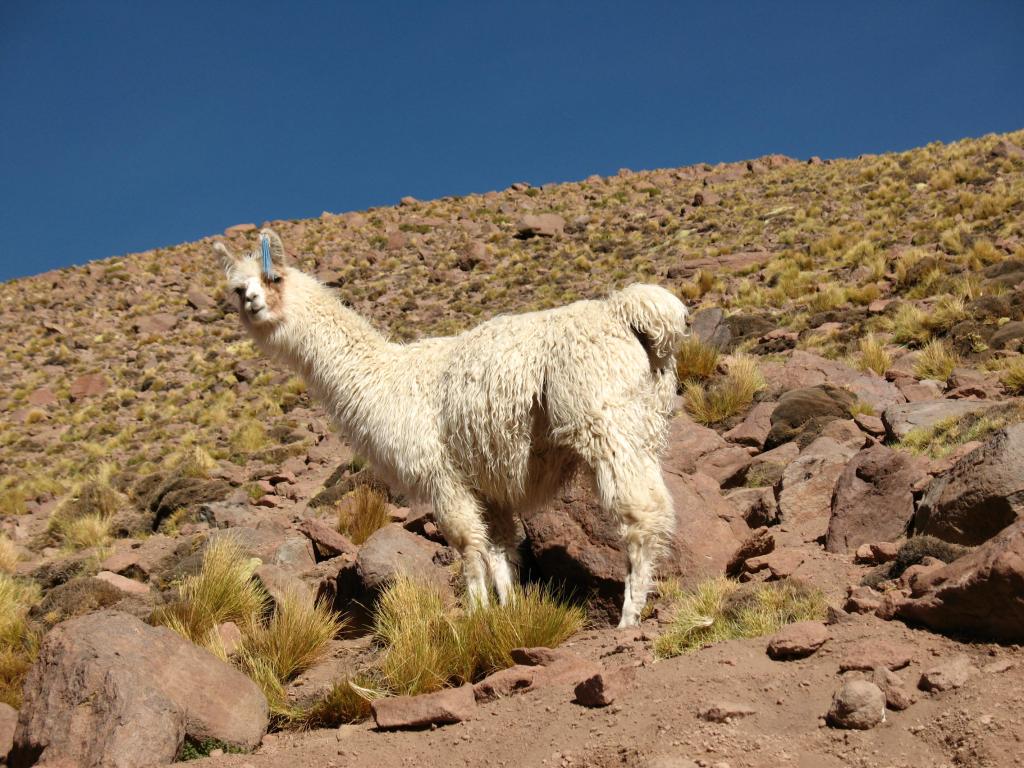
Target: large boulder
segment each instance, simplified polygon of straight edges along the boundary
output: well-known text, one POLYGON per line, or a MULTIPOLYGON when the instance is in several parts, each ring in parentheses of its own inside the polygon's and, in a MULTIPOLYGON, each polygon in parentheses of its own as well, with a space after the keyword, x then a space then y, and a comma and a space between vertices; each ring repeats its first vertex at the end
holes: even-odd
POLYGON ((875 444, 856 454, 844 468, 837 481, 831 501, 831 513, 826 542, 827 551, 841 553, 854 551, 862 544, 879 541, 893 541, 904 536, 914 514, 912 487, 925 476, 925 472, 912 457, 879 444, 875 444))
POLYGON ((952 468, 932 481, 918 507, 914 522, 915 533, 932 535, 958 544, 975 545, 984 542, 1024 514, 1024 422, 1000 430, 984 445, 962 457, 952 468))
POLYGON ((823 428, 832 421, 850 418, 855 398, 849 391, 828 384, 823 384, 789 391, 781 396, 770 417, 771 427, 764 444, 770 448, 792 440, 806 446, 822 432, 823 428))
POLYGON ((983 545, 943 567, 921 574, 911 582, 912 592, 909 598, 899 601, 894 614, 900 618, 938 630, 959 634, 966 633, 1001 642, 1024 643, 1024 520, 1018 520, 983 545))
POLYGON ((984 411, 995 404, 987 401, 955 399, 931 399, 918 402, 898 404, 889 407, 881 414, 888 438, 892 440, 902 439, 915 429, 926 429, 946 420, 984 411))
POLYGON ((9 763, 16 768, 37 764, 107 768, 135 768, 167 764, 176 758, 186 738, 197 741, 216 740, 247 751, 258 746, 268 724, 268 705, 260 689, 246 675, 168 629, 148 626, 132 616, 112 611, 103 611, 61 623, 47 635, 24 686, 25 695, 9 763))
POLYGON ((807 540, 815 539, 827 532, 834 488, 849 459, 856 453, 856 449, 842 445, 831 438, 823 436, 818 438, 803 450, 798 457, 785 467, 782 474, 781 489, 778 495, 781 522, 789 529, 797 532, 807 540))
POLYGON ((761 368, 773 390, 781 392, 828 383, 849 390, 858 400, 868 403, 879 413, 891 405, 907 401, 904 396, 895 385, 872 373, 863 373, 841 363, 801 350, 794 350, 785 365, 766 365, 761 368))
POLYGON ((377 594, 391 581, 400 574, 433 584, 446 594, 450 591, 448 571, 443 567, 441 553, 444 548, 438 544, 408 531, 398 525, 393 524, 384 527, 375 532, 362 544, 356 557, 356 570, 364 593, 371 596, 377 594))
POLYGON ((701 473, 713 478, 721 485, 742 475, 751 462, 750 454, 740 446, 728 442, 714 430, 697 424, 685 415, 681 415, 670 422, 665 453, 662 464, 667 473, 684 474, 701 473))
MULTIPOLYGON (((524 525, 532 556, 540 574, 568 586, 589 597, 593 618, 617 622, 621 608, 627 564, 619 523, 598 504, 590 483, 580 478, 569 485, 552 505, 525 516, 524 525)), ((741 542, 738 531, 747 527, 733 507, 722 497, 717 483, 706 475, 666 472, 665 482, 674 500, 676 531, 670 548, 659 564, 659 573, 668 576, 679 576, 686 584, 710 575, 722 575, 729 560, 741 542)))

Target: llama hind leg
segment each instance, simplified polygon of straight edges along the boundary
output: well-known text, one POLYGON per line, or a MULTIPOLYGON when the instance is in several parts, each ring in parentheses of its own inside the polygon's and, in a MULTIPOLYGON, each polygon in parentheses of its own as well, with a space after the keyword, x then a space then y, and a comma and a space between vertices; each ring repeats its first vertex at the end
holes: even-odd
POLYGON ((513 516, 501 509, 489 508, 487 518, 491 544, 488 550, 488 563, 491 579, 501 605, 505 605, 515 600, 515 591, 514 586, 517 581, 517 570, 519 555, 516 545, 516 530, 513 516))
POLYGON ((653 457, 643 457, 632 462, 612 463, 601 462, 595 469, 595 478, 599 498, 603 507, 612 511, 623 527, 623 536, 629 564, 625 585, 623 607, 619 627, 628 627, 637 625, 651 587, 657 559, 668 542, 674 527, 674 515, 671 497, 664 483, 657 459, 653 457))
POLYGON ((451 494, 443 499, 434 498, 434 510, 436 523, 450 545, 455 547, 462 556, 468 606, 485 608, 489 603, 488 574, 491 544, 480 506, 470 493, 451 494))

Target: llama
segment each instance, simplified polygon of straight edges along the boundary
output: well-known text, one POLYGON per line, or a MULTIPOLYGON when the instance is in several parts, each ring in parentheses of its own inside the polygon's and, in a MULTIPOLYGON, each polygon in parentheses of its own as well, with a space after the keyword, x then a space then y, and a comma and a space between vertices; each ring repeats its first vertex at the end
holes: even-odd
POLYGON ((406 344, 392 343, 312 276, 288 265, 281 239, 266 228, 260 237, 269 247, 271 269, 262 268, 257 252, 238 258, 222 243, 215 244, 232 291, 237 294, 241 321, 261 351, 301 375, 336 427, 387 481, 411 497, 432 502, 438 528, 462 556, 469 604, 486 605, 491 585, 502 604, 511 599, 516 553, 515 517, 550 501, 577 469, 590 472, 600 505, 614 515, 621 525, 628 563, 620 627, 636 626, 653 580, 653 570, 674 529, 673 505, 662 476, 659 457, 676 388, 675 356, 686 332, 687 309, 661 286, 634 284, 601 300, 584 300, 550 310, 496 317, 456 336, 424 339, 406 344))

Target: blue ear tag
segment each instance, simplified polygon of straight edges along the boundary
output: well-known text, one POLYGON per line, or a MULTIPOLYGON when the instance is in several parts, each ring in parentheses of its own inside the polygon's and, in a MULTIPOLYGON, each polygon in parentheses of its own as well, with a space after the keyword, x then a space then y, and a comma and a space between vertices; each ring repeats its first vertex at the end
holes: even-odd
POLYGON ((262 270, 264 275, 269 279, 273 279, 274 275, 272 267, 270 246, 269 237, 266 235, 262 235, 261 238, 262 262, 262 270))

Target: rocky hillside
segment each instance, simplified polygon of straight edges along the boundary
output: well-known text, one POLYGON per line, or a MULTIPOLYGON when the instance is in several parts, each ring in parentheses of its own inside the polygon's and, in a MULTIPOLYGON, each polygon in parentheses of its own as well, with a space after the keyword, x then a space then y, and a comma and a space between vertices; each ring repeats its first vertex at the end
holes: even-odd
MULTIPOLYGON (((221 237, 237 250, 254 247, 257 227, 244 223, 208 239, 38 275, 0 285, 3 388, 0 395, 0 615, 0 683, 0 753, 14 765, 73 758, 83 765, 152 764, 216 752, 210 765, 354 764, 372 753, 380 765, 419 764, 443 747, 467 764, 585 766, 1012 765, 1021 751, 1024 611, 1024 132, 833 162, 770 156, 742 163, 637 172, 538 188, 522 182, 499 192, 272 223, 296 263, 336 289, 339 297, 398 340, 456 332, 499 313, 554 306, 642 280, 666 285, 691 306, 694 335, 679 355, 680 393, 663 464, 679 522, 659 593, 640 632, 607 629, 621 596, 624 560, 615 529, 581 481, 522 526, 526 574, 570 589, 574 607, 531 591, 533 619, 497 617, 519 633, 491 655, 458 660, 431 687, 398 680, 399 637, 384 623, 396 573, 410 573, 437 592, 438 606, 457 605, 459 563, 432 521, 429 507, 411 506, 330 431, 301 381, 260 357, 243 335, 210 245, 221 237), (286 665, 276 639, 290 610, 326 634, 286 665), (138 721, 141 741, 117 728, 118 718, 138 721), (391 729, 455 723, 443 734, 391 729), (323 616, 294 607, 316 594, 323 616), (511 648, 566 642, 558 651, 511 648), (214 600, 204 588, 232 583, 214 600)), ((431 625, 484 646, 472 616, 441 606, 431 625)))

